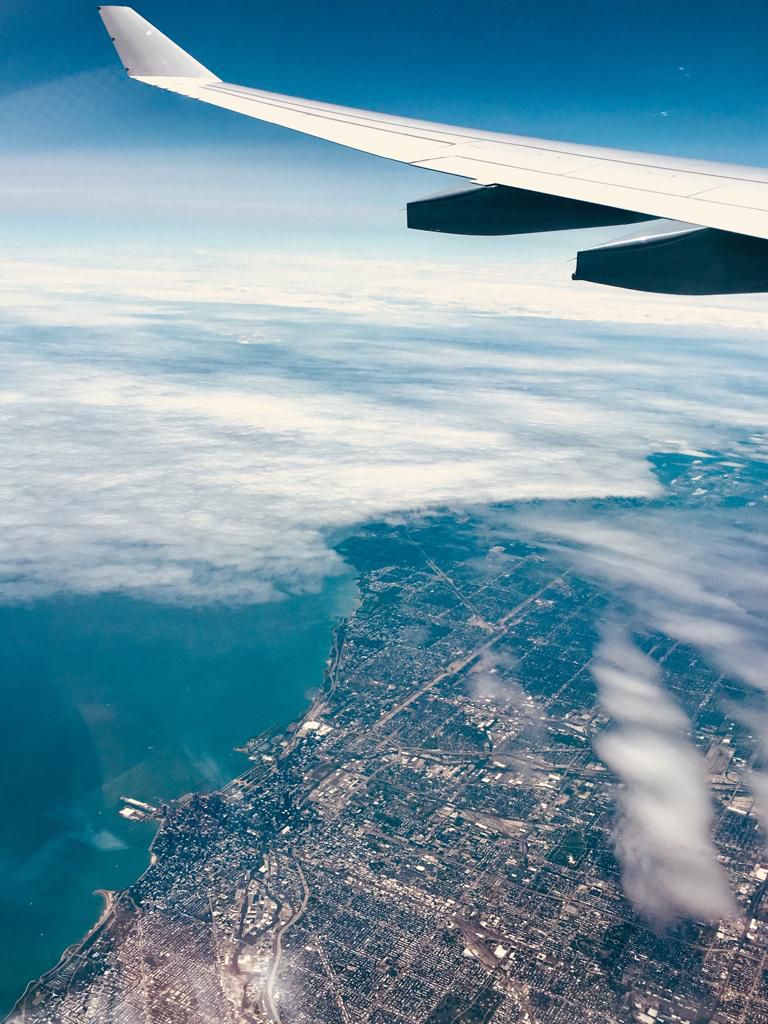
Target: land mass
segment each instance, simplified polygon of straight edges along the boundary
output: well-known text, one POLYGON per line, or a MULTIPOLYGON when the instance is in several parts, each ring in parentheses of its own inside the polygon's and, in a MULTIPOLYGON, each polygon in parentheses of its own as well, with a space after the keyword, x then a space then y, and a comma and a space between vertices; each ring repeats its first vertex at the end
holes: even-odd
MULTIPOLYGON (((189 795, 162 808, 150 867, 134 885, 112 897, 99 924, 21 997, 11 1018, 35 1024, 495 1024, 572 1022, 705 1022, 756 1024, 768 1020, 768 922, 763 844, 744 779, 756 755, 745 730, 721 711, 723 693, 736 700, 738 689, 688 647, 658 632, 634 637, 662 668, 692 724, 691 738, 706 756, 714 802, 716 846, 743 912, 739 919, 718 925, 684 921, 661 932, 649 926, 626 900, 612 846, 617 780, 597 757, 591 741, 610 721, 599 705, 589 667, 608 598, 600 589, 530 541, 490 532, 485 516, 444 512, 394 525, 368 524, 340 547, 358 573, 361 601, 357 611, 336 629, 323 687, 302 719, 289 729, 258 736, 246 745, 249 769, 216 793, 189 795)), ((670 454, 655 461, 672 501, 746 503, 765 483, 763 470, 729 474, 717 460, 670 454)))

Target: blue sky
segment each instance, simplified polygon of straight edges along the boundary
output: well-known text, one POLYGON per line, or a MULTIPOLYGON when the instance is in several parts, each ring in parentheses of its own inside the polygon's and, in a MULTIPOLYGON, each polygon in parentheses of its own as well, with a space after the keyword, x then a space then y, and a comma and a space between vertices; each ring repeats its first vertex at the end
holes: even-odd
MULTIPOLYGON (((757 0, 723 3, 602 2, 487 2, 480 10, 468 4, 394 1, 384 5, 304 0, 291 4, 146 0, 137 9, 224 78, 287 93, 492 129, 758 164, 768 163, 768 96, 764 72, 768 7, 757 0)), ((59 241, 64 233, 80 241, 102 240, 117 227, 132 241, 154 240, 161 221, 166 234, 183 229, 199 242, 250 244, 262 233, 265 244, 288 232, 298 242, 343 246, 346 239, 430 251, 431 240, 407 240, 402 209, 407 201, 444 189, 445 177, 401 167, 126 82, 91 1, 51 0, 44 6, 6 0, 0 13, 0 124, 6 152, 0 161, 0 223, 8 240, 59 241)), ((486 242, 484 252, 537 251, 537 241, 486 242)), ((453 251, 456 244, 442 239, 443 251, 453 251)), ((549 239, 546 251, 563 243, 549 239)))
MULTIPOLYGON (((513 130, 642 147, 755 159, 767 152, 765 117, 768 107, 764 73, 768 8, 759 0, 679 2, 586 0, 577 4, 547 0, 490 0, 478 11, 472 4, 393 1, 383 4, 304 0, 288 4, 144 0, 137 9, 225 77, 280 91, 513 130)), ((0 71, 0 92, 114 65, 94 4, 83 0, 50 0, 44 6, 7 0, 0 18, 4 57, 0 71)), ((187 104, 172 98, 150 100, 154 113, 140 119, 150 108, 138 97, 121 112, 130 114, 127 125, 113 124, 107 137, 114 142, 166 138, 170 121, 183 120, 184 130, 204 139, 239 140, 259 138, 250 124, 187 104)), ((90 139, 86 124, 82 126, 82 141, 90 139)))

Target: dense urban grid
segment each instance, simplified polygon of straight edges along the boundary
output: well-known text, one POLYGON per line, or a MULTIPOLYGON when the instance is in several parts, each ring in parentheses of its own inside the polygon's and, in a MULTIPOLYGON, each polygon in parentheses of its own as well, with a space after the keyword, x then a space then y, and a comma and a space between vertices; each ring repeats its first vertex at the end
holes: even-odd
MULTIPOLYGON (((13 1013, 31 1024, 235 1024, 538 1024, 588 1022, 763 1024, 768 1020, 768 863, 745 778, 757 755, 749 731, 727 716, 728 702, 743 699, 741 688, 688 647, 660 633, 635 633, 634 642, 660 665, 665 685, 692 721, 691 738, 705 758, 715 810, 714 839, 743 914, 729 923, 709 924, 683 920, 659 930, 642 919, 626 899, 612 845, 618 782, 593 750, 593 738, 611 724, 599 703, 590 667, 602 619, 618 599, 515 529, 511 508, 457 514, 446 512, 365 526, 340 547, 359 575, 361 605, 336 631, 324 687, 302 720, 281 733, 257 737, 245 746, 251 768, 218 793, 188 796, 156 811, 134 802, 126 813, 160 818, 149 870, 129 890, 114 894, 107 914, 87 938, 26 992, 13 1013)), ((765 497, 766 463, 737 456, 664 455, 654 459, 668 506, 741 508, 765 497)), ((594 515, 620 502, 588 503, 594 515)))

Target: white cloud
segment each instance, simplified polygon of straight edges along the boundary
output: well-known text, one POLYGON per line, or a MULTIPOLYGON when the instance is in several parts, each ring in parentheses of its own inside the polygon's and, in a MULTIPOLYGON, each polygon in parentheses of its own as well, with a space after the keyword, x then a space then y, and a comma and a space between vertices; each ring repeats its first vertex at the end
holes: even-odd
MULTIPOLYGON (((251 200, 250 214, 239 205, 252 192, 255 170, 252 161, 238 167, 235 183, 212 173, 219 198, 211 206, 211 219, 219 225, 226 206, 232 219, 243 222, 255 241, 239 249, 222 248, 231 232, 216 233, 217 245, 206 244, 209 231, 200 229, 202 199, 194 182, 182 187, 172 161, 164 155, 166 192, 143 214, 129 203, 124 211, 127 237, 136 238, 131 226, 139 222, 154 245, 124 243, 118 226, 110 221, 109 233, 122 241, 121 246, 68 251, 58 238, 32 251, 24 241, 0 264, 2 289, 13 293, 14 307, 59 324, 61 315, 100 321, 130 307, 177 303, 187 309, 200 303, 229 304, 234 312, 257 305, 326 312, 382 324, 473 325, 482 332, 481 320, 508 316, 690 330, 675 341, 678 355, 685 351, 694 380, 702 372, 699 355, 717 341, 726 357, 757 349, 765 337, 768 296, 657 296, 571 281, 572 260, 578 248, 594 243, 594 233, 568 232, 548 237, 546 249, 538 236, 488 240, 406 231, 399 215, 372 222, 372 210, 356 206, 351 219, 345 184, 314 212, 278 202, 273 193, 265 208, 280 215, 267 225, 251 200), (171 248, 161 242, 170 222, 162 221, 162 230, 151 230, 162 210, 177 215, 188 243, 171 248), (335 216, 336 202, 345 206, 333 232, 326 221, 335 216), (310 223, 323 229, 309 237, 298 226, 310 223), (347 231, 354 222, 366 231, 352 240, 347 231)), ((66 155, 56 154, 50 171, 45 161, 25 173, 18 157, 0 158, 0 187, 5 181, 15 211, 28 190, 29 211, 46 211, 34 184, 43 177, 68 212, 67 231, 77 223, 69 191, 77 186, 88 209, 102 219, 124 194, 119 186, 126 171, 116 171, 118 160, 94 154, 93 168, 69 167, 66 155)), ((290 195, 316 195, 300 168, 287 170, 270 162, 267 172, 283 183, 298 175, 290 195)), ((146 175, 136 173, 143 155, 135 154, 126 188, 144 197, 146 175)), ((676 359, 653 346, 651 366, 676 359)), ((634 361, 643 374, 650 358, 639 346, 634 361)), ((585 352, 585 361, 598 359, 602 367, 610 350, 585 352)), ((699 412, 707 399, 694 393, 686 397, 699 412)), ((758 379, 759 367, 732 368, 758 379)), ((528 368, 536 369, 536 352, 524 353, 528 368)), ((186 167, 198 165, 189 154, 181 155, 186 167)))
POLYGON ((590 669, 598 685, 600 703, 613 720, 613 727, 597 736, 595 750, 623 783, 619 793, 620 814, 614 837, 627 896, 643 914, 662 926, 681 916, 710 921, 736 916, 736 905, 710 837, 713 811, 701 757, 684 739, 689 724, 685 714, 661 686, 659 666, 632 644, 626 632, 611 624, 605 628, 590 669))
POLYGON ((518 704, 524 700, 524 694, 515 676, 517 659, 509 652, 488 647, 481 655, 471 670, 468 679, 472 696, 477 699, 488 699, 501 704, 507 703, 518 704))
POLYGON ((630 728, 602 735, 597 744, 598 754, 616 773, 624 784, 620 794, 621 814, 615 835, 617 852, 622 864, 624 888, 630 900, 656 923, 664 925, 681 916, 707 921, 714 921, 736 917, 737 907, 709 837, 712 812, 699 757, 691 748, 651 731, 630 728))
POLYGON ((611 717, 620 722, 653 729, 685 729, 689 724, 684 714, 659 686, 659 673, 655 663, 624 639, 610 632, 604 639, 591 666, 592 674, 600 689, 600 700, 603 707, 611 717))
POLYGON ((202 253, 152 258, 71 252, 55 264, 28 256, 0 264, 0 414, 4 436, 0 538, 0 596, 7 601, 69 589, 89 593, 116 588, 165 600, 267 600, 282 592, 310 589, 341 566, 327 543, 327 532, 373 516, 440 503, 463 504, 514 499, 652 496, 660 489, 645 459, 648 452, 720 443, 767 420, 761 378, 768 356, 761 333, 671 339, 654 329, 617 329, 510 315, 504 296, 510 273, 396 263, 305 257, 301 260, 202 253))

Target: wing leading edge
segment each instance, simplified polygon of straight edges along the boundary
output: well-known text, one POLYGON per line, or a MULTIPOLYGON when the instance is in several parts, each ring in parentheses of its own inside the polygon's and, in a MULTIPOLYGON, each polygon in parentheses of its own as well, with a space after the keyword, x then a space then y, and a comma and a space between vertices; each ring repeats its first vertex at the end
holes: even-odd
POLYGON ((408 225, 424 230, 471 234, 510 234, 629 223, 657 219, 675 222, 656 231, 580 253, 575 278, 646 290, 685 293, 768 291, 768 170, 571 144, 433 123, 291 97, 227 83, 175 44, 129 7, 100 7, 100 14, 129 76, 146 84, 381 157, 472 180, 470 189, 408 204, 408 225))

